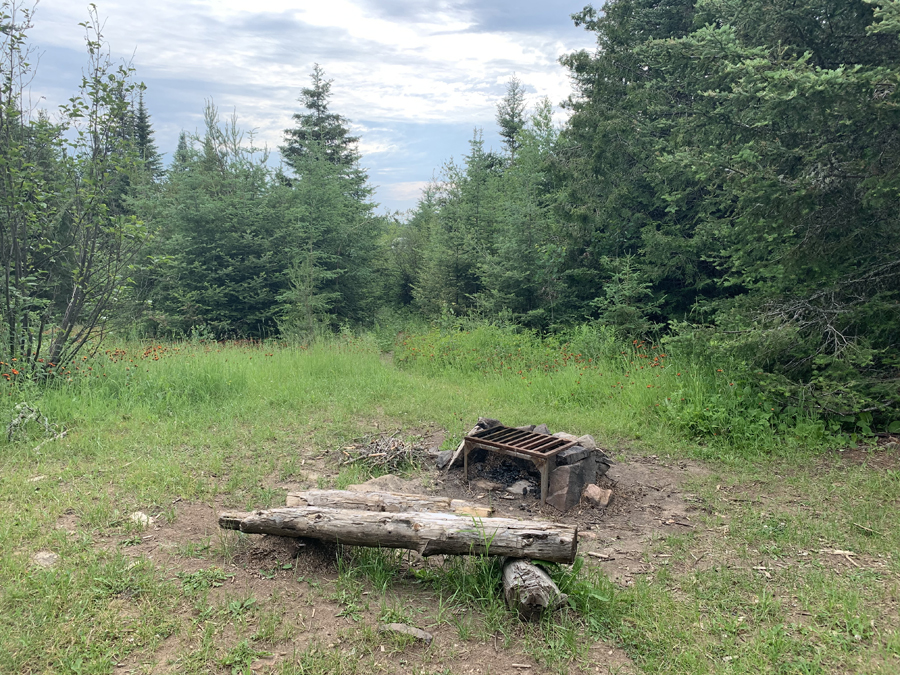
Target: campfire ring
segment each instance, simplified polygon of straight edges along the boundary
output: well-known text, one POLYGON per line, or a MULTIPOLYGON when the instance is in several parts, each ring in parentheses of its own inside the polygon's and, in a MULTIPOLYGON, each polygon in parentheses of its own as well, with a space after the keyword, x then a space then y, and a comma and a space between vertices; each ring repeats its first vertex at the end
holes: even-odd
POLYGON ((568 441, 554 436, 503 426, 496 426, 475 433, 465 437, 463 445, 464 475, 468 482, 468 454, 477 448, 530 461, 539 469, 541 477, 541 505, 546 503, 549 475, 555 465, 557 454, 578 444, 576 441, 568 441))

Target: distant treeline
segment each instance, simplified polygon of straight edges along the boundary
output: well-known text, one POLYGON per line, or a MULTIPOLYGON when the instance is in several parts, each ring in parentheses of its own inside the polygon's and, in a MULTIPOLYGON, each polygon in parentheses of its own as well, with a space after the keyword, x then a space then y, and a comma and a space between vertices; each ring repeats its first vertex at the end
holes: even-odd
POLYGON ((547 333, 586 323, 613 329, 624 339, 662 335, 679 349, 726 354, 773 394, 831 415, 879 422, 898 418, 900 386, 900 1, 885 0, 608 0, 600 11, 588 7, 572 18, 597 36, 597 48, 562 58, 575 86, 564 126, 554 125, 550 101, 526 107, 526 84, 513 77, 496 113, 503 147, 487 149, 477 129, 461 162, 447 162, 410 213, 379 216, 348 120, 329 110, 331 82, 317 65, 275 163, 209 104, 203 132, 182 135, 170 166, 162 167, 146 109, 130 69, 111 65, 97 30, 88 25, 92 69, 58 123, 24 109, 23 73, 27 73, 27 17, 10 2, 3 2, 3 86, 0 118, 4 353, 41 371, 47 361, 70 359, 98 331, 124 326, 136 334, 307 338, 344 326, 401 325, 404 320, 491 321, 547 333))

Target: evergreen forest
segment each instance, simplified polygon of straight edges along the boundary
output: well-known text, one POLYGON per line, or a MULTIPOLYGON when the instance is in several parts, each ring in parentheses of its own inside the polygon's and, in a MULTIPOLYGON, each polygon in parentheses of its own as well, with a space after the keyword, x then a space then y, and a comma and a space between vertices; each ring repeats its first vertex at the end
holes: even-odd
POLYGON ((331 106, 332 79, 316 64, 279 148, 256 148, 252 134, 208 102, 200 132, 183 132, 167 163, 158 151, 138 72, 111 59, 95 9, 85 23, 87 64, 67 103, 54 113, 31 107, 28 84, 34 73, 30 12, 17 3, 5 0, 0 7, 0 359, 14 375, 45 382, 105 339, 278 339, 302 344, 342 332, 460 332, 483 326, 536 340, 564 340, 576 333, 619 344, 663 344, 667 350, 729 365, 747 390, 784 410, 866 433, 900 428, 900 1, 884 0, 610 0, 571 17, 596 37, 596 49, 571 53, 560 59, 574 86, 570 99, 526 106, 527 83, 512 75, 495 114, 502 147, 489 148, 476 127, 466 155, 442 165, 410 213, 380 212, 350 122, 331 106), (554 107, 561 104, 568 114, 565 124, 554 123, 554 107))

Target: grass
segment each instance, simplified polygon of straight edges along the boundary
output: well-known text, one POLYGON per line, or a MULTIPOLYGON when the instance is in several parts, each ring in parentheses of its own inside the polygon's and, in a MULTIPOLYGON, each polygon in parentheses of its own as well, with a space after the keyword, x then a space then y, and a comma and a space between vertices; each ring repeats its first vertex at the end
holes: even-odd
MULTIPOLYGON (((287 650, 275 673, 375 673, 384 645, 412 672, 455 672, 451 662, 404 641, 388 644, 370 628, 381 619, 451 631, 460 644, 490 643, 529 654, 550 671, 591 670, 597 641, 624 649, 638 671, 650 673, 891 673, 900 667, 898 616, 900 471, 822 460, 822 449, 844 442, 826 423, 776 408, 726 365, 685 361, 655 345, 636 343, 623 348, 596 334, 574 333, 556 342, 485 328, 468 333, 406 335, 389 359, 368 339, 351 337, 307 348, 247 343, 126 346, 82 361, 44 389, 25 381, 1 382, 0 415, 11 421, 16 403, 27 401, 67 436, 48 443, 45 426, 29 421, 2 447, 0 545, 0 672, 110 673, 122 662, 135 666, 176 644, 168 659, 174 672, 248 672, 254 660, 287 650), (147 555, 129 555, 146 534, 128 515, 139 509, 164 523, 178 522, 179 502, 254 508, 284 503, 279 481, 306 480, 312 458, 364 435, 399 429, 412 436, 446 429, 444 448, 452 448, 480 414, 515 424, 540 422, 589 434, 622 451, 702 459, 712 473, 693 484, 702 528, 657 541, 646 562, 666 560, 629 588, 616 587, 591 563, 551 569, 574 607, 535 625, 523 625, 506 611, 500 592, 497 561, 466 557, 414 568, 402 553, 360 549, 343 555, 336 579, 295 581, 307 604, 330 603, 348 627, 338 650, 306 630, 312 609, 286 597, 231 590, 231 569, 244 543, 232 532, 180 545, 175 554, 192 566, 178 572, 158 567, 147 555), (30 560, 41 549, 60 554, 57 566, 43 570, 30 560), (57 525, 67 516, 78 520, 71 533, 57 525)), ((319 484, 341 487, 372 475, 356 464, 339 473, 319 476, 319 484)))

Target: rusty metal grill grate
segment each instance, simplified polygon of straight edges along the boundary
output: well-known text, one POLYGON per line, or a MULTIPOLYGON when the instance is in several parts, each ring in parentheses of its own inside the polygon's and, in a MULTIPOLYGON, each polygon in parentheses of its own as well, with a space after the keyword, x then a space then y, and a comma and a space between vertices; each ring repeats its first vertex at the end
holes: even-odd
POLYGON ((545 503, 549 479, 549 474, 555 464, 555 456, 560 452, 576 445, 575 441, 568 441, 552 436, 509 427, 497 426, 466 436, 464 440, 464 475, 468 481, 468 455, 473 449, 480 448, 500 454, 530 460, 539 469, 541 476, 541 504, 545 503))

